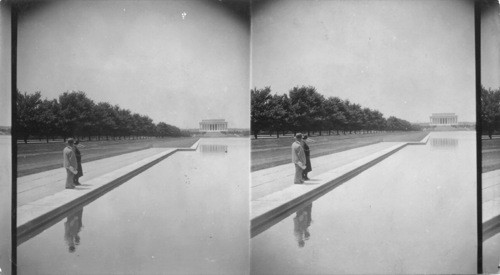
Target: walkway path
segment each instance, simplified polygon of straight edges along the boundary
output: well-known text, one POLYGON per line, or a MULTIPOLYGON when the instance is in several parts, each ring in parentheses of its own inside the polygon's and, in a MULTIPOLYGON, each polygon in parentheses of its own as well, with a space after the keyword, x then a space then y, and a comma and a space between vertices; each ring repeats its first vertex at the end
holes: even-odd
MULTIPOLYGON (((65 190, 66 171, 62 166, 62 150, 61 153, 61 168, 51 170, 26 176, 20 177, 17 180, 17 207, 21 206, 61 191, 65 190)), ((131 164, 145 158, 153 156, 166 150, 166 148, 153 148, 134 152, 94 161, 85 163, 83 165, 84 176, 80 180, 81 182, 85 182, 110 172, 117 169, 131 164)))
MULTIPOLYGON (((252 181, 251 188, 252 196, 252 200, 256 200, 262 197, 284 189, 287 187, 293 186, 293 180, 295 171, 292 163, 290 163, 256 171, 251 173, 252 181)), ((314 179, 309 182, 314 182, 315 177, 328 171, 342 166, 383 150, 403 143, 393 142, 383 142, 375 144, 361 147, 311 159, 312 167, 313 171, 308 174, 309 178, 314 179)))
POLYGON ((492 236, 491 231, 499 232, 494 229, 499 227, 500 221, 500 170, 496 170, 482 174, 482 194, 483 198, 482 207, 483 232, 485 239, 486 239, 492 236))
POLYGON ((496 170, 491 172, 483 173, 482 176, 483 202, 483 222, 500 215, 500 170, 496 170))

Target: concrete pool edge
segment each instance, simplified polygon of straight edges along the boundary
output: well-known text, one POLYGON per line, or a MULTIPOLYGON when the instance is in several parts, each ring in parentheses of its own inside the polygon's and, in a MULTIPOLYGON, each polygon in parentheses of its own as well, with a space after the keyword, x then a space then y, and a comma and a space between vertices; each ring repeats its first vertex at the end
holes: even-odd
POLYGON ((170 148, 159 154, 140 160, 133 164, 129 165, 88 181, 80 187, 73 189, 67 189, 52 195, 22 206, 17 208, 17 235, 18 245, 37 234, 40 228, 45 228, 57 222, 75 207, 83 206, 105 194, 109 191, 133 177, 144 171, 178 151, 193 151, 197 149, 189 148, 170 148))
POLYGON ((406 144, 411 145, 426 145, 428 141, 431 134, 430 132, 429 134, 424 137, 421 141, 415 142, 409 142, 406 144))
POLYGON ((203 138, 199 138, 191 147, 187 148, 177 148, 178 151, 196 151, 198 147, 200 142, 203 138))
POLYGON ((348 164, 329 171, 317 176, 320 182, 315 184, 295 185, 261 198, 252 201, 251 210, 251 237, 255 236, 292 213, 299 206, 305 202, 310 201, 322 195, 326 192, 345 182, 360 173, 408 145, 415 145, 420 143, 414 143, 404 142, 400 144, 378 152, 354 162, 348 164))
POLYGON ((498 215, 482 223, 482 231, 483 237, 482 241, 484 242, 490 238, 494 236, 500 232, 500 215, 498 215))
POLYGON ((482 203, 483 219, 482 223, 483 233, 483 241, 484 241, 500 232, 500 208, 497 207, 500 205, 500 170, 494 170, 486 173, 482 173, 482 178, 483 182, 482 191, 483 199, 482 203))

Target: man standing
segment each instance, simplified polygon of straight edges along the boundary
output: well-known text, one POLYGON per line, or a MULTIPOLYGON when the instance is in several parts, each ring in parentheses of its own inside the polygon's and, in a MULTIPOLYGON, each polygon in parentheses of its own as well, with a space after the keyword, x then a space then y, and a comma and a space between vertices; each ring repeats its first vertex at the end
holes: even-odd
POLYGON ((311 163, 310 158, 310 150, 308 145, 306 142, 306 141, 308 137, 307 135, 304 135, 302 141, 302 146, 305 154, 306 162, 305 164, 306 166, 302 173, 303 180, 309 180, 309 178, 307 176, 308 172, 312 171, 311 163))
POLYGON ((66 189, 72 189, 76 187, 73 183, 74 174, 75 175, 76 175, 78 171, 77 170, 77 164, 76 155, 73 148, 74 144, 74 140, 70 137, 67 141, 67 146, 64 148, 63 153, 63 163, 64 167, 66 170, 67 174, 66 185, 66 189))
POLYGON ((294 184, 301 184, 305 182, 302 178, 302 173, 303 171, 306 167, 305 162, 306 164, 306 159, 304 151, 301 145, 302 139, 302 135, 303 134, 299 133, 295 135, 295 141, 292 145, 292 162, 294 163, 295 167, 295 173, 294 184))
POLYGON ((80 146, 84 147, 78 143, 81 142, 77 139, 74 143, 73 149, 76 157, 77 165, 77 174, 74 175, 73 182, 74 185, 81 185, 80 181, 79 183, 79 178, 83 176, 83 173, 81 161, 81 153, 78 147, 80 146))

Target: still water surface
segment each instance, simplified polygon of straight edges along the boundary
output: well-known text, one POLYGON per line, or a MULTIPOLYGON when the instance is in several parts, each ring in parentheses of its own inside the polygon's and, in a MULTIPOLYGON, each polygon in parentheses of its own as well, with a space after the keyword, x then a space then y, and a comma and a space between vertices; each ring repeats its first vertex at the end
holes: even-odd
POLYGON ((11 248, 12 244, 11 239, 11 203, 12 201, 11 196, 12 192, 11 179, 12 172, 11 153, 11 135, 0 135, 0 270, 1 270, 0 274, 11 274, 11 248))
POLYGON ((178 152, 111 191, 82 209, 76 209, 61 221, 18 247, 18 274, 211 274, 232 274, 249 273, 249 207, 248 203, 249 173, 249 139, 229 139, 207 139, 202 141, 197 152, 178 152))
POLYGON ((483 273, 487 274, 491 274, 500 273, 500 231, 497 227, 496 234, 491 237, 487 239, 483 242, 483 273))
POLYGON ((289 274, 404 273, 476 273, 477 261, 476 208, 476 153, 475 132, 438 132, 432 134, 427 146, 408 146, 321 197, 252 239, 251 254, 251 264, 252 274, 289 274))

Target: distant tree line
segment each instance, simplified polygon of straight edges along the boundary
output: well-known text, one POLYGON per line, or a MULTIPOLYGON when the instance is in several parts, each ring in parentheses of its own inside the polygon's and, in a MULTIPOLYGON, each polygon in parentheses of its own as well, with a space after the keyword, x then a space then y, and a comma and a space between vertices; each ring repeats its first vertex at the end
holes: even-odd
POLYGON ((63 92, 58 99, 42 99, 41 91, 30 94, 17 91, 15 132, 17 137, 21 137, 26 144, 29 137, 45 138, 49 143, 49 139, 59 137, 65 140, 69 137, 96 139, 139 139, 151 137, 173 137, 189 135, 176 127, 162 122, 154 124, 152 119, 145 115, 134 113, 117 105, 112 105, 106 102, 95 102, 87 97, 85 93, 81 91, 63 92))
POLYGON ((251 130, 256 139, 258 134, 264 131, 269 132, 276 132, 276 137, 289 131, 294 133, 301 132, 318 132, 320 136, 326 130, 330 136, 332 130, 338 134, 381 131, 421 131, 420 126, 392 116, 386 119, 381 112, 335 97, 324 98, 312 85, 292 88, 287 95, 272 94, 270 86, 260 89, 255 88, 251 90, 251 130))
POLYGON ((482 87, 481 92, 481 116, 482 130, 483 134, 487 134, 491 140, 494 131, 500 131, 500 88, 496 89, 496 90, 489 88, 482 87))

